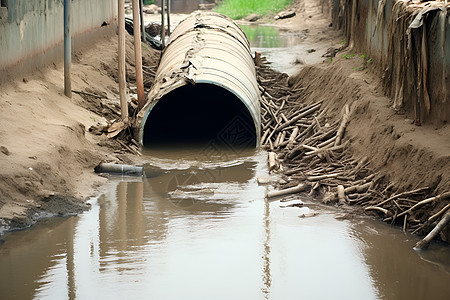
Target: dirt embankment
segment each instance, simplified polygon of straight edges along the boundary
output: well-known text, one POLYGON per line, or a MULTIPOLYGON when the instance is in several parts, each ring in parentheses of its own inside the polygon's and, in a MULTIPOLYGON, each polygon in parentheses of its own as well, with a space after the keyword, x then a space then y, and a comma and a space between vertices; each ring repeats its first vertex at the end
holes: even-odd
MULTIPOLYGON (((313 104, 322 101, 321 112, 314 121, 320 123, 320 116, 332 124, 342 119, 343 109, 347 104, 351 109, 349 121, 345 131, 343 143, 348 145, 345 150, 353 162, 367 158, 370 172, 375 175, 377 190, 372 190, 365 196, 350 195, 358 198, 348 199, 364 208, 371 207, 365 212, 385 221, 403 226, 404 230, 421 234, 426 234, 432 229, 449 208, 450 174, 450 127, 446 125, 435 126, 428 123, 416 127, 413 112, 393 108, 394 100, 385 96, 384 84, 373 59, 365 53, 359 53, 354 49, 348 47, 344 49, 331 49, 321 63, 302 67, 299 73, 289 78, 289 99, 280 94, 278 99, 269 99, 282 112, 282 99, 286 100, 286 107, 296 97, 303 102, 303 107, 309 107, 313 104)), ((308 20, 307 16, 321 8, 312 1, 305 1, 305 6, 297 5, 297 16, 303 16, 302 20, 308 20)), ((274 148, 283 159, 289 175, 293 175, 296 168, 300 170, 301 166, 295 167, 290 159, 284 159, 285 150, 274 148)), ((309 26, 316 26, 323 29, 323 24, 299 21, 294 19, 290 21, 292 28, 304 29, 309 26)), ((323 184, 333 193, 337 193, 336 188, 340 183, 324 180, 323 184)), ((442 232, 440 238, 446 241, 450 240, 450 225, 442 232)), ((297 158, 312 150, 306 147, 297 153, 297 158)), ((303 170, 296 176, 306 179, 305 172, 314 170, 303 170)), ((276 141, 278 132, 272 136, 272 149, 276 141)), ((300 165, 309 165, 312 161, 299 161, 300 165)), ((284 85, 281 77, 275 85, 284 85)), ((289 131, 285 136, 286 140, 291 136, 289 131)), ((318 38, 323 35, 318 30, 318 38)), ((308 121, 300 126, 308 126, 308 121)))
MULTIPOLYGON (((117 77, 117 36, 108 39, 100 40, 89 50, 74 54, 72 69, 72 89, 81 93, 73 93, 71 99, 64 96, 64 77, 62 64, 55 64, 32 74, 27 74, 2 85, 0 97, 0 231, 10 228, 23 228, 31 225, 41 216, 70 214, 80 212, 87 208, 84 201, 92 194, 94 189, 102 185, 107 180, 94 174, 93 169, 100 161, 122 161, 129 162, 132 157, 125 152, 117 141, 109 139, 104 135, 94 135, 87 130, 93 125, 120 118, 117 77)), ((128 82, 134 82, 134 57, 132 37, 127 37, 127 70, 128 82)), ((154 66, 159 58, 159 53, 144 46, 144 62, 154 66)))

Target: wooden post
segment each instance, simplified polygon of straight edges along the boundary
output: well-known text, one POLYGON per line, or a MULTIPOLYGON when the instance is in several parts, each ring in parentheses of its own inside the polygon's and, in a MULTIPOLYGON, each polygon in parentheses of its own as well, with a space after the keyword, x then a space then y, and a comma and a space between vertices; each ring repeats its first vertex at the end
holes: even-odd
POLYGON ((119 34, 118 41, 118 55, 119 67, 118 65, 119 71, 119 89, 121 109, 121 117, 125 124, 128 120, 128 107, 126 95, 126 88, 125 65, 125 15, 124 8, 125 0, 118 0, 118 36, 119 34))
POLYGON ((144 8, 143 0, 140 0, 140 14, 141 36, 142 41, 145 43, 146 41, 145 27, 144 18, 143 8, 144 8))
POLYGON ((141 105, 144 101, 143 75, 142 65, 141 42, 141 38, 139 22, 139 4, 138 0, 132 0, 133 18, 133 24, 134 38, 135 56, 136 78, 137 91, 138 101, 138 106, 141 105))
POLYGON ((162 49, 166 48, 165 47, 165 21, 164 14, 166 3, 165 5, 165 0, 161 0, 161 41, 162 49))
POLYGON ((70 18, 70 0, 64 0, 64 92, 67 97, 71 98, 72 95, 71 90, 71 41, 70 18))

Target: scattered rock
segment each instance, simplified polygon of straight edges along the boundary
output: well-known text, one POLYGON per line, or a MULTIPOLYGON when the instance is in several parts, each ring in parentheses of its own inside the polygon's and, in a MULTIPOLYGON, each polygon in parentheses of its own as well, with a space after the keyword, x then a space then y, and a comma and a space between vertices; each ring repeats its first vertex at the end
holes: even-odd
POLYGON ((339 50, 339 49, 333 47, 329 47, 331 48, 328 48, 326 53, 321 56, 323 57, 335 57, 335 56, 339 50))
POLYGON ((205 3, 203 4, 199 4, 199 10, 210 10, 214 9, 215 5, 215 3, 205 3))
POLYGON ((279 14, 274 17, 276 20, 280 19, 284 19, 294 17, 296 15, 295 11, 291 10, 285 10, 287 11, 283 11, 279 13, 279 14))
POLYGON ((93 125, 89 128, 89 132, 90 132, 95 135, 101 135, 108 132, 108 128, 109 126, 105 119, 105 121, 103 122, 97 122, 97 124, 93 125))
POLYGON ((1 151, 4 155, 9 156, 11 154, 9 150, 4 146, 0 146, 0 153, 1 151))
POLYGON ((157 5, 153 4, 149 5, 144 6, 143 11, 146 14, 153 14, 160 13, 161 9, 157 5))
POLYGON ((308 48, 307 53, 312 53, 316 51, 316 49, 309 49, 308 48))
POLYGON ((161 32, 161 25, 156 23, 149 23, 145 28, 146 33, 153 37, 159 36, 161 32))
POLYGON ((245 19, 245 21, 251 22, 255 22, 261 18, 261 16, 257 14, 252 14, 248 15, 245 19))
POLYGON ((296 57, 296 58, 293 63, 293 64, 297 64, 304 65, 306 64, 304 60, 300 57, 296 57))
POLYGON ((288 203, 282 206, 280 204, 280 208, 297 207, 303 207, 304 205, 303 201, 299 200, 290 200, 288 203))
POLYGON ((257 181, 258 185, 264 185, 269 184, 271 183, 271 179, 267 177, 257 177, 257 181))
POLYGON ((314 217, 320 214, 317 212, 309 212, 311 213, 307 213, 299 215, 299 218, 305 218, 314 217))

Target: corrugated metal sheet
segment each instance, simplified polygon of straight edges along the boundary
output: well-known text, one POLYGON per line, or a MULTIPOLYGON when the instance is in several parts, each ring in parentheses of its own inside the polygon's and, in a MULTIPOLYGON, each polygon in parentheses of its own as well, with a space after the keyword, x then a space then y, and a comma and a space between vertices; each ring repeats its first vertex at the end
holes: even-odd
POLYGON ((153 87, 148 96, 148 101, 138 115, 137 120, 138 138, 142 145, 146 121, 153 108, 163 96, 180 87, 190 84, 209 84, 218 86, 232 93, 245 105, 253 120, 257 139, 255 146, 259 145, 260 129, 260 96, 256 78, 255 66, 252 57, 249 43, 245 35, 241 30, 232 20, 225 16, 214 12, 202 12, 198 11, 193 13, 176 27, 169 40, 162 56, 153 87))

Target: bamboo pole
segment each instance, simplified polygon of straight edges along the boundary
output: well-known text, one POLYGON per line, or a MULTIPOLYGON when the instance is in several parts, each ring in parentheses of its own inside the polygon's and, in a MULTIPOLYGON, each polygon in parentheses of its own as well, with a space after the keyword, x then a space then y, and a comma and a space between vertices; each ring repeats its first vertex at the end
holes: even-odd
POLYGON ((138 0, 132 0, 133 18, 133 24, 134 38, 135 56, 136 78, 137 91, 138 101, 138 105, 141 106, 144 102, 144 98, 143 75, 142 65, 141 42, 141 38, 139 22, 139 5, 138 0))
POLYGON ((70 0, 64 0, 64 92, 66 96, 70 98, 72 97, 71 88, 71 41, 70 18, 70 0))
POLYGON ((125 15, 124 8, 125 0, 118 0, 118 33, 119 31, 118 43, 119 79, 119 90, 121 109, 121 117, 125 124, 128 120, 128 106, 126 96, 126 88, 125 65, 125 15))
POLYGON ((287 195, 304 191, 308 188, 308 185, 306 185, 301 183, 296 186, 289 188, 281 190, 277 190, 269 191, 266 196, 266 198, 272 198, 287 195))

